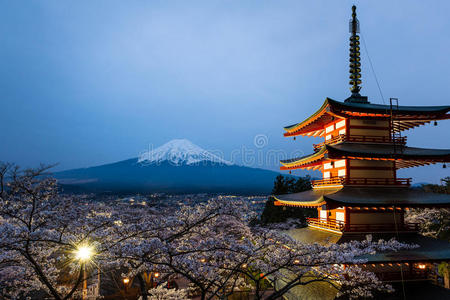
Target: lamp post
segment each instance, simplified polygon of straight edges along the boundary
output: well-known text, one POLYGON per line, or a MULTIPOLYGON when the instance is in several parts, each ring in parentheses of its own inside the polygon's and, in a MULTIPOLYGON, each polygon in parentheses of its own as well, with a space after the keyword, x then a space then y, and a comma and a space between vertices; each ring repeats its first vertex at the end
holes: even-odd
POLYGON ((81 271, 83 274, 83 285, 82 296, 82 300, 87 300, 87 281, 86 266, 86 262, 87 262, 92 259, 93 253, 93 248, 85 245, 83 246, 79 246, 76 250, 75 252, 76 258, 80 261, 81 265, 81 271))
POLYGON ((125 294, 126 294, 128 289, 128 285, 130 281, 130 279, 128 278, 124 278, 123 281, 124 286, 125 290, 125 294))

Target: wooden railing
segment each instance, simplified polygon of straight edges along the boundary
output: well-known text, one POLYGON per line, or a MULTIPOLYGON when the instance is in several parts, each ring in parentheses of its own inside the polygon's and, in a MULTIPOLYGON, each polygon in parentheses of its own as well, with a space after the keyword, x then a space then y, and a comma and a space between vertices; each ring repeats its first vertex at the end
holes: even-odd
POLYGON ((315 226, 319 227, 333 230, 342 231, 344 230, 345 223, 343 221, 339 221, 332 219, 328 219, 311 218, 307 218, 307 221, 308 225, 315 226))
POLYGON ((404 270, 402 273, 398 271, 384 272, 376 272, 377 277, 382 281, 392 281, 411 280, 429 280, 428 276, 427 275, 428 271, 416 270, 411 271, 409 270, 404 270))
POLYGON ((327 229, 344 232, 376 232, 407 231, 411 231, 415 232, 419 230, 419 223, 407 223, 397 224, 397 226, 393 223, 366 224, 347 224, 343 221, 332 219, 306 218, 308 225, 322 228, 327 229))
POLYGON ((346 141, 346 135, 344 134, 342 134, 325 141, 318 144, 313 144, 313 147, 315 151, 317 151, 321 149, 324 145, 329 144, 334 144, 346 141))
POLYGON ((312 187, 314 188, 314 187, 330 185, 343 185, 345 182, 345 177, 332 177, 330 178, 318 180, 312 180, 311 183, 312 187))
POLYGON ((398 186, 410 186, 412 178, 346 178, 344 184, 349 185, 386 185, 393 186, 391 185, 398 186))
POLYGON ((394 223, 381 223, 379 224, 349 224, 345 227, 345 231, 356 232, 374 232, 401 231, 403 232, 408 231, 417 232, 419 229, 419 223, 404 223, 395 225, 394 223))
POLYGON ((406 143, 407 137, 380 136, 354 135, 346 136, 345 133, 337 136, 318 144, 312 144, 315 151, 319 150, 326 144, 334 144, 342 142, 347 142, 370 143, 387 143, 389 144, 394 143, 400 145, 405 145, 406 143))
POLYGON ((317 180, 312 180, 311 183, 312 187, 319 187, 331 185, 367 185, 372 186, 370 185, 397 186, 410 186, 412 178, 347 178, 344 176, 340 177, 333 177, 325 179, 317 180))

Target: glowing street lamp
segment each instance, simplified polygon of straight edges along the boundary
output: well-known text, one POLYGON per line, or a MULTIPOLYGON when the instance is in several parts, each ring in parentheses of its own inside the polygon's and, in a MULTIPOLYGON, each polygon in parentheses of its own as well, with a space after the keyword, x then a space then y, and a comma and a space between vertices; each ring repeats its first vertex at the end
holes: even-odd
POLYGON ((81 262, 81 266, 83 274, 83 285, 82 296, 82 300, 86 300, 87 298, 87 281, 86 266, 86 262, 90 261, 92 258, 94 254, 93 248, 87 245, 83 245, 76 248, 75 253, 75 258, 81 262))
POLYGON ((422 270, 426 269, 426 265, 421 263, 420 262, 417 266, 418 268, 422 270))
POLYGON ((75 252, 76 255, 76 259, 80 260, 81 262, 85 262, 89 260, 90 260, 93 255, 93 252, 91 247, 86 246, 82 246, 78 248, 77 249, 75 252))
POLYGON ((125 290, 125 293, 127 293, 128 289, 128 284, 130 283, 130 279, 128 278, 124 278, 123 281, 124 286, 125 290))

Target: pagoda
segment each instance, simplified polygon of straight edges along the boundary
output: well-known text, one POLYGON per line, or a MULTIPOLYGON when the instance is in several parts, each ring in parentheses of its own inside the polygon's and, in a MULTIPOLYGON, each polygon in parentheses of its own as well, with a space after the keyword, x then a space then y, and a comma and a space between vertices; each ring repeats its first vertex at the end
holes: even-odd
POLYGON ((419 248, 385 254, 371 255, 364 267, 374 272, 384 281, 428 279, 432 269, 438 263, 450 260, 450 243, 418 235, 418 224, 407 223, 404 217, 407 210, 413 208, 450 208, 450 195, 444 194, 426 193, 418 189, 411 188, 411 178, 397 178, 397 169, 440 163, 444 164, 450 162, 450 149, 432 149, 406 146, 407 138, 403 133, 408 129, 450 118, 450 105, 442 106, 400 106, 397 99, 391 98, 388 105, 372 104, 366 96, 361 96, 361 72, 359 22, 356 16, 356 7, 353 5, 350 23, 350 83, 351 96, 342 102, 327 98, 319 109, 304 121, 284 128, 286 137, 308 136, 324 138, 323 142, 313 145, 312 154, 281 161, 281 170, 291 171, 296 169, 317 170, 322 172, 322 179, 312 181, 312 189, 304 192, 284 195, 275 195, 275 205, 313 208, 317 208, 318 218, 307 218, 308 227, 295 233, 295 238, 309 242, 343 243, 347 241, 365 239, 368 233, 375 239, 380 238, 387 239, 394 237, 402 242, 418 244, 419 248))

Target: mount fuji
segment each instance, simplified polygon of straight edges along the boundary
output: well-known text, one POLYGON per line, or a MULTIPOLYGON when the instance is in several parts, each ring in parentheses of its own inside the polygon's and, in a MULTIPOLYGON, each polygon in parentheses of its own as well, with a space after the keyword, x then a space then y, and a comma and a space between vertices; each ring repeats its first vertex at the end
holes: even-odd
POLYGON ((219 165, 232 165, 232 163, 222 159, 219 157, 205 150, 185 139, 175 139, 153 150, 151 150, 140 155, 138 162, 139 163, 147 165, 158 164, 166 161, 173 164, 174 166, 187 165, 191 165, 206 162, 216 163, 219 165))
POLYGON ((150 193, 154 192, 177 193, 224 193, 247 194, 267 194, 271 191, 275 177, 280 173, 267 170, 236 165, 200 147, 185 139, 175 139, 157 148, 144 152, 138 157, 109 164, 85 168, 63 171, 54 174, 62 188, 67 191, 105 193, 150 193))

